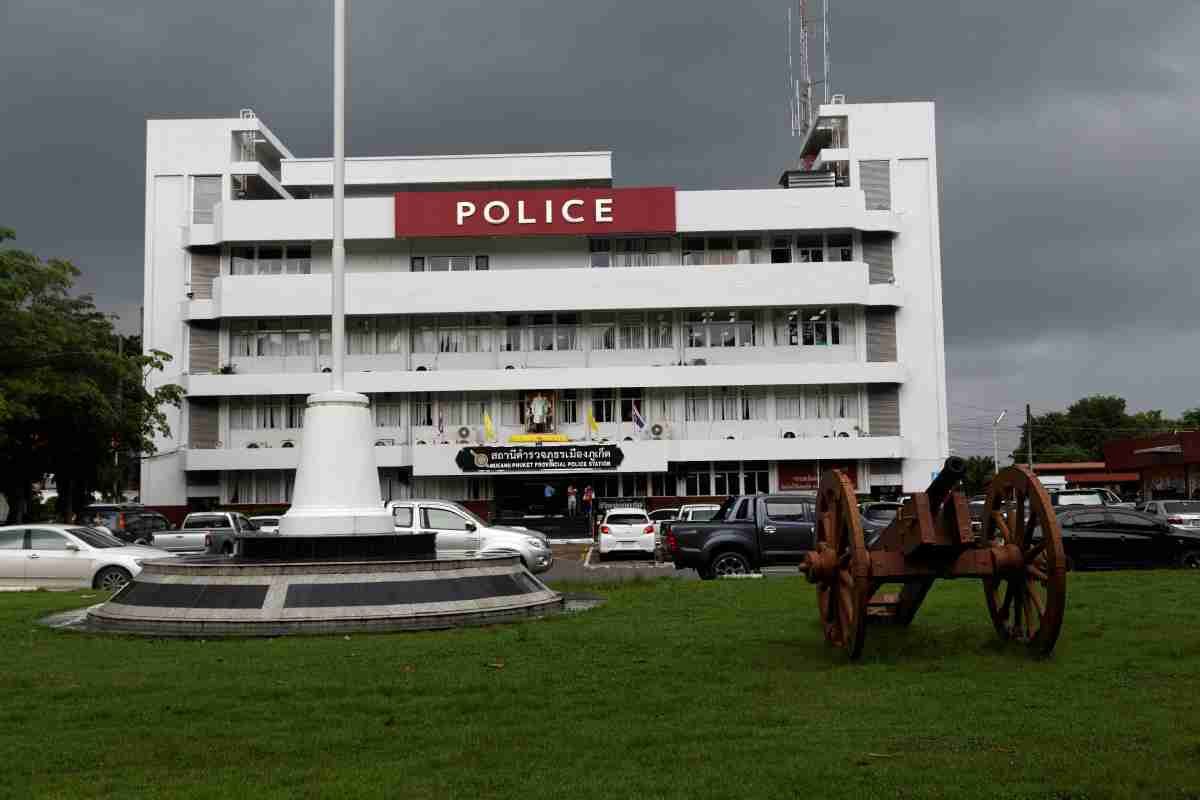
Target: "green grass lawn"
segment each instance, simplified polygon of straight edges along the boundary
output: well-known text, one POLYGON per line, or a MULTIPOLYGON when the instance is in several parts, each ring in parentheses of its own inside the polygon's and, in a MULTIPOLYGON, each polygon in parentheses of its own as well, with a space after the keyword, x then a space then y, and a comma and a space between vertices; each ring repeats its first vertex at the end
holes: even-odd
POLYGON ((816 622, 814 590, 797 578, 714 582, 659 581, 602 589, 607 605, 578 615, 495 628, 431 633, 271 640, 180 641, 106 637, 48 630, 34 623, 43 614, 95 602, 94 592, 0 594, 0 797, 425 797, 618 798, 631 797, 1193 797, 1200 796, 1200 579, 1192 572, 1071 574, 1065 630, 1052 661, 1037 661, 994 637, 977 580, 937 584, 911 629, 870 628, 863 661, 852 665, 825 646, 816 622))

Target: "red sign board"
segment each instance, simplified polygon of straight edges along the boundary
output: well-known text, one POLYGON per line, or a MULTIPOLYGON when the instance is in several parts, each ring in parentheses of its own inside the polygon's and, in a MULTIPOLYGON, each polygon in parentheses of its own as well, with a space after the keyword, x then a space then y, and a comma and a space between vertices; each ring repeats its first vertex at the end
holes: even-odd
POLYGON ((814 490, 818 488, 819 478, 818 468, 821 474, 830 469, 839 469, 845 472, 853 485, 857 485, 857 463, 852 461, 847 462, 827 461, 818 462, 812 461, 798 461, 794 462, 780 462, 778 466, 779 491, 814 490))
POLYGON ((480 190, 431 192, 403 192, 395 194, 395 234, 397 238, 555 235, 670 234, 676 231, 675 189, 668 187, 641 187, 637 188, 580 188, 480 190))

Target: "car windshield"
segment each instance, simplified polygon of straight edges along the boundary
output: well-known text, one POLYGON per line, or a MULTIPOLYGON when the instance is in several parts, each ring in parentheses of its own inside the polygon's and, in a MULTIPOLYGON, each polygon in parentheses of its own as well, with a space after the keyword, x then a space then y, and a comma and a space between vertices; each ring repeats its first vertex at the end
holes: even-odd
POLYGON ((876 521, 882 521, 889 522, 895 519, 899 510, 894 507, 882 506, 874 506, 867 509, 864 515, 869 519, 876 521))
POLYGON ((1164 510, 1169 514, 1200 514, 1200 501, 1175 501, 1173 502, 1167 502, 1163 503, 1164 510))
POLYGON ((1103 505, 1103 499, 1098 493, 1078 494, 1068 494, 1060 493, 1058 497, 1059 505, 1103 505))
POLYGON ((107 533, 93 528, 75 527, 68 529, 68 532, 93 547, 101 548, 124 547, 128 544, 107 533))
POLYGON ((628 513, 626 514, 611 514, 606 518, 606 523, 613 525, 633 525, 644 524, 648 522, 648 517, 644 514, 638 514, 628 513))

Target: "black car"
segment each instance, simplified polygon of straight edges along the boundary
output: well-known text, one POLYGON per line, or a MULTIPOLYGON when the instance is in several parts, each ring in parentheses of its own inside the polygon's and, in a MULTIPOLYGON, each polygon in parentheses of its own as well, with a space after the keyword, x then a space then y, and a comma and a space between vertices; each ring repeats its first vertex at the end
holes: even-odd
POLYGON ((901 502, 886 501, 862 503, 860 518, 864 533, 869 535, 872 531, 881 532, 895 519, 903 505, 901 502))
POLYGON ((1178 566, 1200 569, 1200 529, 1193 533, 1181 530, 1152 515, 1130 510, 1107 507, 1084 507, 1060 511, 1058 515, 1069 569, 1178 566))

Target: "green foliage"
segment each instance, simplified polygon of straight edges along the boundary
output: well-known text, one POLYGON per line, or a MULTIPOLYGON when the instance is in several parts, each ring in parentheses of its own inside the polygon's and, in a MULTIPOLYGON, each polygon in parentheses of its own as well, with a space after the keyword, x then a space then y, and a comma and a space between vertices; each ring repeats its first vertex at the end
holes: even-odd
POLYGON ((1194 430, 1200 429, 1200 406, 1186 410, 1183 414, 1180 421, 1182 427, 1194 430))
POLYGON ((991 480, 995 471, 992 457, 971 456, 966 458, 966 472, 963 484, 963 490, 967 497, 983 493, 987 485, 991 480))
POLYGON ((610 800, 614 798, 1194 798, 1200 795, 1200 637, 1195 620, 1196 575, 1177 570, 1070 574, 1066 623, 1053 658, 1032 659, 1018 643, 1002 643, 991 628, 979 580, 938 581, 911 627, 869 625, 862 662, 851 664, 823 641, 814 589, 798 577, 706 582, 675 580, 585 590, 607 596, 603 607, 539 622, 430 633, 196 640, 87 635, 34 625, 42 614, 99 602, 95 592, 0 593, 0 748, 9 767, 0 773, 0 796, 15 798, 520 798, 524 800, 610 800))
MULTIPOLYGON (((1104 461, 1103 446, 1106 441, 1150 435, 1179 427, 1181 423, 1166 417, 1161 410, 1127 413, 1125 399, 1114 396, 1096 395, 1078 400, 1065 412, 1051 412, 1033 417, 1033 439, 1034 461, 1042 463, 1096 461, 1104 461)), ((1020 443, 1010 456, 1017 463, 1027 462, 1028 427, 1023 423, 1020 443)), ((1198 422, 1200 422, 1200 409, 1196 409, 1198 422)))
MULTIPOLYGON (((93 490, 111 490, 119 483, 117 453, 153 453, 153 437, 170 433, 161 406, 181 403, 182 389, 174 384, 147 390, 146 380, 151 372, 162 370, 171 355, 155 350, 125 349, 109 318, 95 308, 90 296, 70 293, 80 270, 66 260, 42 261, 31 253, 15 249, 0 250, 0 489, 19 513, 28 506, 31 483, 53 473, 60 493, 58 510, 63 516, 80 507, 93 490)), ((0 242, 14 237, 10 229, 0 229, 0 242)))

